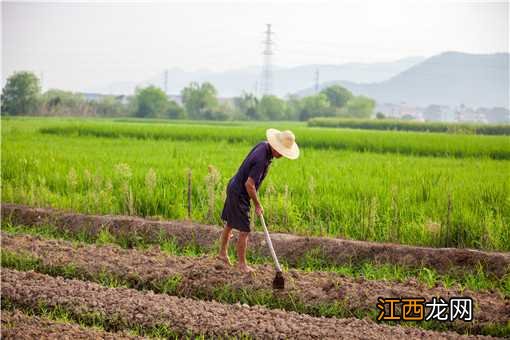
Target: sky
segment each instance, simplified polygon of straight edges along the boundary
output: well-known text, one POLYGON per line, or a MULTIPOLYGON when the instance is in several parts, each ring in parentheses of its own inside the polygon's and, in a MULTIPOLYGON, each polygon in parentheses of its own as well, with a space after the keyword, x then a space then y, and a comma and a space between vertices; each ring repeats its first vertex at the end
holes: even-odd
POLYGON ((286 67, 308 64, 339 64, 349 62, 372 62, 391 61, 412 56, 428 57, 446 51, 457 51, 471 53, 509 52, 509 1, 397 1, 274 1, 268 2, 243 1, 231 2, 206 1, 166 2, 86 1, 76 2, 1 2, 2 32, 2 82, 16 70, 30 70, 43 77, 43 88, 57 88, 80 91, 118 81, 143 81, 167 68, 179 68, 187 71, 202 70, 222 71, 261 65, 265 25, 271 22, 274 33, 274 65, 286 67))

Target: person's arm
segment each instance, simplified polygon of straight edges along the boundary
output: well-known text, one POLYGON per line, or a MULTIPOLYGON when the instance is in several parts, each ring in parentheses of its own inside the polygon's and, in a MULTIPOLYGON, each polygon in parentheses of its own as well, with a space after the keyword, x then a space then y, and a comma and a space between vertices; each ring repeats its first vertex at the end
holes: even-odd
POLYGON ((263 209, 258 198, 255 182, 252 177, 248 177, 247 181, 245 183, 245 187, 247 191, 249 196, 252 200, 254 203, 255 207, 255 211, 258 216, 261 216, 263 213, 263 209))

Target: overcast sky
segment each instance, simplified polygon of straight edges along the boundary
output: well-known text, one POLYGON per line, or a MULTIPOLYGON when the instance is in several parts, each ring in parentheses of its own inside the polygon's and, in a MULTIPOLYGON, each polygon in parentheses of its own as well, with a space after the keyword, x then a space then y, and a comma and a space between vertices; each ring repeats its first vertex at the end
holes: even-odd
POLYGON ((188 71, 203 69, 218 71, 260 65, 262 61, 262 41, 266 22, 273 25, 275 45, 274 63, 281 66, 293 66, 303 64, 336 64, 348 62, 365 62, 390 61, 410 56, 430 56, 446 51, 459 51, 473 53, 509 52, 509 1, 490 2, 400 1, 363 1, 298 2, 274 1, 264 3, 260 2, 158 2, 58 2, 50 3, 2 2, 2 83, 15 70, 31 70, 39 74, 44 73, 44 86, 73 90, 84 90, 90 87, 123 80, 136 81, 145 80, 167 68, 177 67, 188 71))

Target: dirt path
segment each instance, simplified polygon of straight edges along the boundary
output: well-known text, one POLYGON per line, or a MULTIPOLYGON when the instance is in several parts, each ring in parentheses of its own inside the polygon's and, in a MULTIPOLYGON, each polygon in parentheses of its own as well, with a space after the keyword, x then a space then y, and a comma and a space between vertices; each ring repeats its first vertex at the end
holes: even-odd
POLYGON ((331 273, 291 271, 286 274, 286 289, 282 292, 274 292, 269 289, 274 275, 274 270, 270 265, 256 266, 257 272, 253 275, 243 274, 210 257, 182 257, 168 256, 154 248, 148 251, 139 251, 132 249, 123 249, 117 246, 75 245, 70 242, 58 240, 50 240, 27 235, 10 235, 2 232, 2 250, 21 254, 27 254, 37 258, 46 266, 65 266, 71 264, 80 272, 96 279, 100 273, 107 272, 130 282, 136 281, 135 285, 156 289, 165 278, 178 276, 181 278, 176 294, 183 296, 213 298, 215 290, 227 286, 238 293, 243 290, 262 293, 266 292, 283 301, 292 298, 311 307, 342 302, 349 311, 366 313, 375 310, 378 297, 423 297, 429 302, 433 296, 441 296, 447 300, 453 296, 468 296, 474 299, 474 323, 455 322, 451 328, 462 331, 478 332, 481 326, 494 322, 504 324, 510 314, 510 299, 502 297, 497 293, 484 293, 467 290, 462 291, 458 288, 428 287, 414 280, 403 283, 369 280, 351 278, 331 273))
POLYGON ((1 317, 1 337, 4 339, 12 339, 16 340, 21 339, 25 340, 40 339, 76 339, 80 340, 99 339, 105 339, 109 340, 120 339, 144 339, 141 337, 136 337, 121 333, 112 333, 101 331, 95 329, 82 327, 76 324, 51 321, 51 320, 39 317, 29 316, 18 311, 11 312, 2 310, 1 317))
MULTIPOLYGON (((312 251, 330 264, 358 263, 365 261, 398 264, 414 267, 425 267, 434 268, 440 272, 447 272, 456 268, 460 270, 471 269, 480 263, 485 267, 486 271, 500 277, 510 272, 510 252, 487 252, 469 249, 416 247, 387 243, 366 242, 333 238, 307 237, 284 234, 271 234, 275 249, 279 256, 293 265, 312 251)), ((205 248, 211 248, 217 243, 221 229, 215 226, 172 221, 155 221, 134 217, 89 215, 70 213, 44 208, 35 208, 14 204, 2 204, 2 220, 17 224, 30 225, 51 224, 73 233, 85 232, 95 236, 102 228, 106 228, 115 235, 136 235, 149 241, 156 242, 162 231, 174 237, 180 245, 194 243, 205 248)), ((263 233, 253 232, 250 238, 250 248, 265 256, 269 256, 263 233)))
POLYGON ((4 268, 2 272, 2 296, 9 299, 15 304, 34 308, 40 300, 50 307, 58 305, 62 306, 74 314, 81 315, 85 313, 99 313, 106 318, 114 318, 117 325, 141 325, 147 327, 164 324, 177 333, 184 334, 190 332, 214 337, 247 335, 260 338, 331 339, 375 339, 388 338, 397 339, 422 338, 444 339, 469 338, 453 333, 427 331, 415 328, 382 325, 365 320, 354 319, 316 318, 291 312, 238 305, 226 305, 215 302, 208 302, 138 291, 124 288, 110 289, 93 283, 52 277, 32 272, 20 272, 4 268))

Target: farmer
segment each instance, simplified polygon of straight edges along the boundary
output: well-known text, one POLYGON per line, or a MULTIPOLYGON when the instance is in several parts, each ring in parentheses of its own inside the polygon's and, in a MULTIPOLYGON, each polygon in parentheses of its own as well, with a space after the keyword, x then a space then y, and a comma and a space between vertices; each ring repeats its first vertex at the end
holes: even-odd
POLYGON ((238 268, 243 272, 252 272, 253 270, 246 262, 246 252, 248 237, 250 230, 250 198, 253 202, 255 207, 255 213, 260 217, 263 213, 263 209, 256 192, 267 174, 269 166, 273 158, 279 158, 283 156, 290 159, 297 159, 299 155, 299 149, 296 143, 294 134, 289 130, 281 132, 275 129, 268 129, 266 132, 267 141, 261 142, 254 147, 246 157, 234 177, 231 178, 227 187, 227 195, 221 217, 225 224, 220 240, 221 245, 218 258, 229 265, 231 264, 227 253, 228 244, 232 234, 232 229, 236 229, 240 232, 237 244, 238 268))

